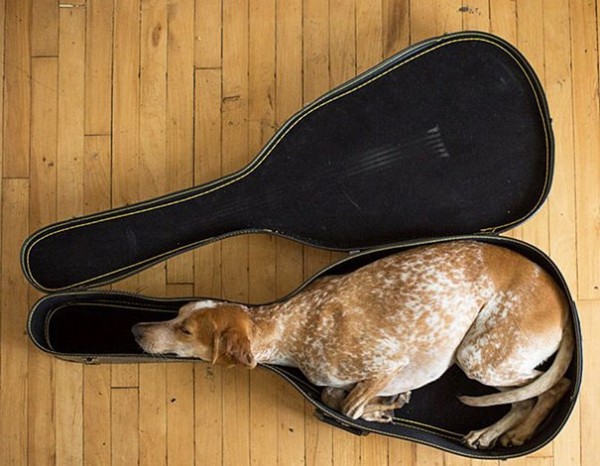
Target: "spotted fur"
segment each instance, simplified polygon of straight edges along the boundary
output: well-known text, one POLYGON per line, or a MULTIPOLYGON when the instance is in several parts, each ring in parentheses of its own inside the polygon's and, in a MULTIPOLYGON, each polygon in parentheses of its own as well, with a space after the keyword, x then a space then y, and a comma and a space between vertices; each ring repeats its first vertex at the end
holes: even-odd
MULTIPOLYGON (((150 353, 174 353, 227 364, 240 363, 252 368, 257 362, 299 367, 313 384, 349 392, 338 408, 351 417, 388 421, 390 417, 381 406, 398 407, 405 403, 410 392, 439 378, 453 363, 457 363, 467 376, 487 385, 500 388, 526 386, 514 396, 509 389, 503 396, 502 403, 518 403, 543 394, 527 392, 528 383, 541 378, 535 368, 559 349, 564 332, 570 325, 565 298, 557 285, 545 271, 524 257, 508 249, 473 241, 457 241, 416 248, 382 258, 347 275, 320 278, 287 300, 269 305, 250 307, 207 301, 185 305, 177 318, 165 323, 137 324, 138 342, 150 353), (402 404, 393 404, 398 395, 404 395, 402 404)), ((474 448, 484 448, 515 427, 508 419, 502 425, 502 433, 493 424, 485 435, 467 435, 466 442, 474 448)), ((572 352, 572 343, 563 345, 569 359, 562 358, 559 368, 546 377, 551 388, 563 377, 572 352)), ((524 441, 534 433, 530 430, 507 443, 515 444, 524 441)), ((524 409, 521 405, 512 418, 522 420, 524 409)), ((464 403, 477 405, 479 399, 465 397, 464 403)))

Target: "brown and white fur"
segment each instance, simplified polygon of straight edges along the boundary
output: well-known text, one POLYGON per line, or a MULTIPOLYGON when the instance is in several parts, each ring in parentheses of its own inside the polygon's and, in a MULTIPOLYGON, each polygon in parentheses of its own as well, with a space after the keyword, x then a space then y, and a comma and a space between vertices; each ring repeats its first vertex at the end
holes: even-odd
POLYGON ((469 433, 464 442, 474 448, 490 448, 499 440, 503 446, 520 445, 528 440, 571 384, 564 375, 572 357, 574 338, 566 300, 558 286, 544 270, 524 257, 508 249, 473 241, 454 241, 416 248, 380 259, 347 275, 322 277, 283 302, 253 307, 207 300, 189 303, 181 308, 177 318, 165 322, 136 324, 133 331, 140 346, 148 353, 170 353, 230 365, 241 364, 253 369, 258 362, 299 367, 313 384, 324 387, 322 398, 325 403, 350 417, 389 423, 393 411, 408 401, 411 391, 436 380, 455 362, 469 378, 502 390, 492 395, 460 398, 463 403, 472 406, 487 406, 512 403, 512 408, 506 416, 487 428, 469 433), (556 358, 547 372, 541 373, 535 368, 557 351, 556 358))

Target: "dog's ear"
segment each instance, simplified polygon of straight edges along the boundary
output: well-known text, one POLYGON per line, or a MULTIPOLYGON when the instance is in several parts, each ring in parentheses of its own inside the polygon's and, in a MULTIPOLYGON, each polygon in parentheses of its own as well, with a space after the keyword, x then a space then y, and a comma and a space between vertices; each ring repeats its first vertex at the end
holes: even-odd
POLYGON ((232 328, 228 328, 223 333, 215 332, 213 338, 213 353, 212 364, 221 363, 229 365, 235 365, 239 364, 247 367, 251 369, 256 367, 256 362, 251 350, 251 345, 249 337, 242 329, 232 328))
POLYGON ((256 362, 251 350, 251 344, 247 334, 242 329, 230 328, 223 335, 222 342, 225 346, 224 354, 234 363, 243 365, 251 369, 256 366, 256 362))

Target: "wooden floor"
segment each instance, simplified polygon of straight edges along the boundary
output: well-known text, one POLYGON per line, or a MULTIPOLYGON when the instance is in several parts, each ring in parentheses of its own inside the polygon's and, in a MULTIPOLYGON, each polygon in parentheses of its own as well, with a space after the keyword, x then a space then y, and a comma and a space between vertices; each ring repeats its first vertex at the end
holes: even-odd
MULTIPOLYGON (((577 408, 557 441, 530 457, 508 462, 512 465, 593 465, 600 450, 600 344, 592 337, 600 327, 600 131, 597 4, 594 0, 235 0, 64 0, 0 0, 0 65, 3 73, 1 154, 1 190, 0 465, 88 464, 93 465, 248 465, 474 465, 481 463, 406 442, 373 435, 359 438, 317 422, 309 405, 289 386, 265 371, 223 370, 202 364, 170 364, 81 366, 52 359, 32 347, 25 332, 26 311, 41 295, 26 284, 20 270, 18 249, 28 233, 54 221, 118 206, 210 180, 244 166, 285 119, 307 102, 413 42, 447 32, 469 29, 492 31, 518 46, 528 57, 544 83, 553 116, 557 150, 556 173, 550 199, 531 222, 511 233, 548 251, 562 269, 578 301, 585 341, 585 379, 577 408)), ((229 239, 159 265, 112 287, 161 296, 213 296, 252 302, 271 300, 296 287, 306 277, 335 259, 334 255, 265 236, 229 239)))

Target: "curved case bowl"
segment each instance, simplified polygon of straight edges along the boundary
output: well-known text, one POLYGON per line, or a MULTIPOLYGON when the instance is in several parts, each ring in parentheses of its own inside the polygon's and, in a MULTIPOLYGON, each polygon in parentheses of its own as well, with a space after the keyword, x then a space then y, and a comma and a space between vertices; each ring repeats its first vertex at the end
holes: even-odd
MULTIPOLYGON (((437 239, 375 249, 348 257, 317 274, 290 295, 294 294, 321 275, 347 273, 381 257, 413 247, 442 241, 466 239, 488 242, 512 249, 524 255, 546 269, 562 287, 568 299, 575 329, 576 352, 567 374, 572 382, 569 392, 560 402, 533 438, 521 447, 504 448, 497 446, 490 450, 476 451, 463 446, 460 438, 471 430, 488 426, 507 412, 507 407, 472 408, 459 403, 456 395, 489 393, 491 389, 467 378, 455 365, 441 379, 413 392, 410 403, 395 413, 395 420, 391 425, 350 419, 322 404, 320 400, 320 388, 313 386, 297 369, 270 365, 263 366, 283 377, 317 408, 317 416, 324 421, 357 434, 376 433, 416 441, 465 456, 494 459, 515 457, 528 454, 542 447, 554 438, 565 423, 574 406, 581 382, 582 355, 581 350, 581 334, 576 309, 562 276, 552 261, 540 251, 525 243, 507 238, 486 235, 437 239)), ((131 329, 136 322, 168 320, 175 316, 179 307, 193 299, 158 299, 129 294, 97 291, 75 291, 46 296, 35 305, 30 315, 28 329, 31 338, 41 350, 67 360, 92 364, 105 362, 109 363, 197 360, 183 358, 159 357, 144 354, 134 340, 131 329)))

